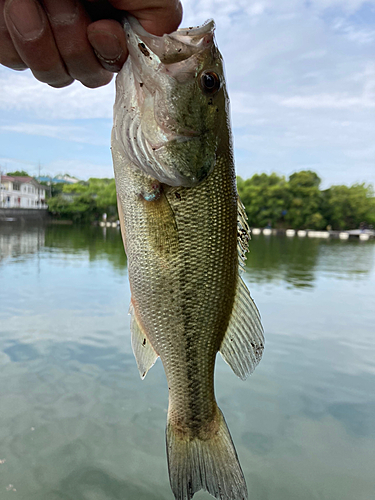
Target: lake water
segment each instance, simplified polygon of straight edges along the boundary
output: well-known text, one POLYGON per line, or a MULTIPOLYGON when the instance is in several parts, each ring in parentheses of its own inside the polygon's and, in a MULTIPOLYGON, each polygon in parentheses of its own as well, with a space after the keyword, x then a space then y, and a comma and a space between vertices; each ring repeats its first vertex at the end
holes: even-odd
MULTIPOLYGON (((168 391, 161 363, 157 362, 142 383, 131 351, 128 307, 130 297, 125 256, 117 229, 65 227, 53 226, 20 230, 0 225, 0 500, 173 500, 169 485, 164 442, 168 391)), ((263 359, 253 375, 245 382, 239 381, 219 356, 216 371, 217 398, 231 431, 246 479, 250 500, 373 500, 375 493, 375 242, 339 241, 257 236, 252 239, 245 279, 262 314, 266 338, 266 347, 263 359)), ((201 491, 194 499, 213 498, 201 491)))

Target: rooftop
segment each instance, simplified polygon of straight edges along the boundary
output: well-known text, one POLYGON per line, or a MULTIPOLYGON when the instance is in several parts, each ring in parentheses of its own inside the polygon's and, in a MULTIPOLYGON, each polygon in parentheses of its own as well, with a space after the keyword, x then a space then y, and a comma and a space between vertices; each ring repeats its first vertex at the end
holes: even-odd
POLYGON ((18 182, 23 184, 32 183, 37 187, 41 187, 41 188, 45 189, 45 186, 40 185, 33 177, 29 176, 15 176, 1 175, 1 183, 4 182, 10 181, 11 182, 18 182))

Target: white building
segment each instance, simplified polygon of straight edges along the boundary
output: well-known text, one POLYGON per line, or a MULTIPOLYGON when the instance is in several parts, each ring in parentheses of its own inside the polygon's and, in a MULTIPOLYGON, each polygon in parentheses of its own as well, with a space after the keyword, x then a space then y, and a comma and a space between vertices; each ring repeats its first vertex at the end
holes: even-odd
POLYGON ((0 184, 0 208, 17 208, 40 209, 46 209, 48 207, 45 201, 46 193, 46 187, 39 184, 36 180, 31 177, 15 177, 6 175, 1 177, 0 184))

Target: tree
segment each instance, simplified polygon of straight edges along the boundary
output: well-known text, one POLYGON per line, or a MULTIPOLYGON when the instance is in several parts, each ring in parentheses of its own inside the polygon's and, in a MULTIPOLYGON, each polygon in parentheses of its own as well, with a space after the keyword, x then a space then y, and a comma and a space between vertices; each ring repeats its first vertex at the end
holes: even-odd
POLYGON ((326 222, 322 214, 320 213, 321 209, 322 196, 319 188, 321 180, 317 174, 309 170, 293 173, 289 178, 289 182, 290 204, 285 218, 292 228, 299 229, 303 228, 320 229, 326 226, 326 222))
POLYGON ((115 179, 100 179, 91 178, 89 181, 89 188, 90 192, 95 193, 97 197, 96 202, 98 208, 102 213, 106 212, 108 214, 117 216, 117 199, 115 179))
POLYGON ((283 176, 278 176, 275 172, 269 175, 264 173, 262 174, 256 174, 250 179, 244 180, 240 177, 237 178, 237 184, 239 195, 245 207, 249 220, 250 226, 255 226, 264 227, 270 223, 273 226, 283 223, 283 219, 289 204, 289 195, 287 182, 283 176))
POLYGON ((114 179, 98 179, 92 178, 85 182, 81 182, 73 184, 63 184, 62 192, 53 197, 48 199, 49 211, 61 218, 68 219, 81 223, 86 222, 90 222, 100 219, 103 213, 107 213, 111 219, 118 220, 117 208, 116 189, 114 179))
POLYGON ((359 227, 361 223, 375 224, 375 203, 374 192, 372 186, 364 184, 355 184, 349 187, 344 185, 340 185, 332 186, 323 192, 323 209, 324 215, 328 222, 333 228, 338 230, 347 229, 354 229, 359 227))
POLYGON ((18 176, 23 177, 27 177, 30 175, 27 172, 22 170, 20 171, 16 170, 18 171, 10 172, 9 171, 6 175, 13 177, 17 177, 18 176))
MULTIPOLYGON (((321 180, 315 172, 307 170, 294 173, 288 179, 275 173, 269 174, 255 174, 249 179, 237 178, 238 192, 247 212, 250 226, 263 227, 270 224, 274 227, 321 229, 330 224, 333 229, 347 229, 358 228, 362 222, 375 225, 375 199, 372 185, 356 184, 350 187, 344 186, 335 186, 323 191, 319 190, 321 180)), ((58 190, 52 189, 52 197, 48 199, 49 209, 58 217, 72 220, 76 222, 90 222, 100 219, 104 212, 108 214, 109 220, 118 220, 115 179, 105 179, 91 178, 86 182, 71 184, 58 184, 58 190)))

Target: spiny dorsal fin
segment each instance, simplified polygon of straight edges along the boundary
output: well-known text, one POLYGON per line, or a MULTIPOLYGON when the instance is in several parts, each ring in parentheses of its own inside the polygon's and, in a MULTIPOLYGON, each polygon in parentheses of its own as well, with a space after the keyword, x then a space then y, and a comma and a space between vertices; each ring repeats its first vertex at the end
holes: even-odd
POLYGON ((149 340, 137 320, 133 306, 131 303, 129 310, 129 314, 131 314, 131 339, 133 351, 142 380, 144 379, 148 371, 155 363, 158 357, 158 355, 152 346, 149 340))
POLYGON ((247 222, 247 217, 244 206, 238 195, 237 200, 238 213, 237 220, 237 243, 239 266, 239 273, 243 270, 246 260, 246 254, 248 251, 248 243, 251 237, 250 234, 250 229, 247 222))
POLYGON ((232 312, 227 331, 220 348, 220 352, 223 358, 233 370, 235 374, 243 380, 254 371, 261 359, 264 347, 264 342, 263 329, 258 309, 253 301, 247 288, 241 277, 239 277, 232 312))

